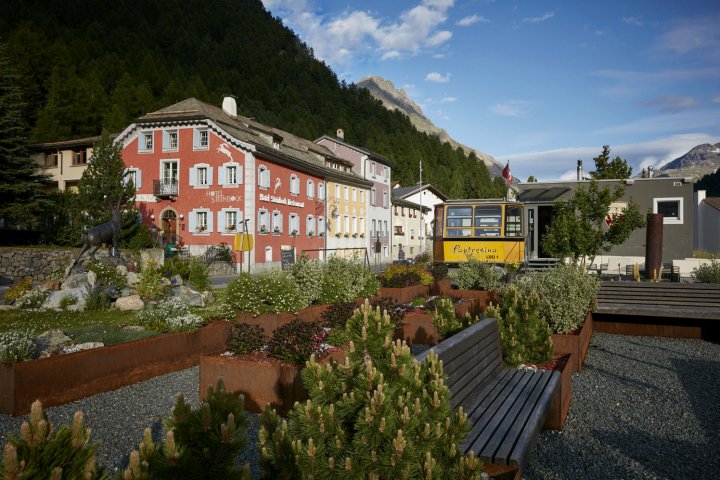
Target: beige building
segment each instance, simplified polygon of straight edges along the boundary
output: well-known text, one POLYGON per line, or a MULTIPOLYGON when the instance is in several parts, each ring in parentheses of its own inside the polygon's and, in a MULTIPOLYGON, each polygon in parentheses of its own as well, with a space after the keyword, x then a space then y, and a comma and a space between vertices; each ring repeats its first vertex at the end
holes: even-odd
POLYGON ((392 197, 392 204, 393 217, 392 228, 392 260, 399 260, 400 247, 404 253, 404 259, 411 259, 426 250, 423 233, 424 225, 423 215, 428 213, 431 209, 403 199, 392 197))
POLYGON ((76 190, 80 179, 86 168, 93 151, 93 144, 99 140, 99 136, 73 140, 31 145, 31 157, 45 169, 45 173, 51 176, 51 182, 49 189, 55 191, 76 190))

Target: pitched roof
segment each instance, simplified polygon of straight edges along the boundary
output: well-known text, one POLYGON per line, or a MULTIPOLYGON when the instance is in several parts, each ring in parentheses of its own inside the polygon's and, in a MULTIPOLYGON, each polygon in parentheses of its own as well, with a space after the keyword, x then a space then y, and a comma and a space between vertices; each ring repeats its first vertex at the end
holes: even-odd
POLYGON ((331 137, 327 135, 324 135, 314 141, 316 143, 324 139, 337 143, 365 154, 372 158, 372 159, 391 167, 393 166, 391 161, 389 159, 382 155, 346 142, 343 140, 336 137, 331 137))
POLYGON ((720 211, 720 197, 706 197, 703 201, 712 207, 719 211, 720 211))
MULTIPOLYGON (((399 206, 403 207, 416 209, 421 210, 421 206, 418 204, 398 197, 394 197, 390 200, 393 206, 399 206)), ((422 206, 422 210, 425 212, 430 211, 430 207, 426 206, 422 206)))
POLYGON ((40 143, 29 145, 32 151, 58 150, 69 149, 79 147, 89 147, 101 139, 101 136, 92 136, 83 138, 53 142, 40 143))
POLYGON ((441 192, 435 187, 430 184, 425 184, 421 185, 417 185, 406 187, 400 187, 391 189, 392 196, 400 198, 406 198, 416 193, 425 189, 429 190, 432 192, 443 201, 447 200, 447 196, 441 192))

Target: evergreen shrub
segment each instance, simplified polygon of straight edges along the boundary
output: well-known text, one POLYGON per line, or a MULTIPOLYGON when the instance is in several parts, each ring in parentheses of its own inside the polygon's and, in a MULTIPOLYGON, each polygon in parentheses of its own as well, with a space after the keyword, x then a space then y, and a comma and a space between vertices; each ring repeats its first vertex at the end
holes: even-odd
POLYGON ((230 282, 226 290, 226 301, 235 311, 252 312, 258 315, 264 313, 295 312, 296 313, 307 305, 300 289, 292 276, 278 269, 274 269, 255 276, 245 273, 240 274, 236 279, 230 282))
POLYGON ((252 325, 245 323, 238 323, 233 326, 231 336, 228 343, 228 349, 236 355, 244 355, 259 352, 267 342, 267 338, 262 327, 258 325, 252 325))
POLYGON ((702 264, 692 271, 692 276, 698 283, 720 283, 720 259, 712 258, 710 264, 702 264))
POLYGON ((327 334, 320 324, 317 323, 304 321, 300 319, 295 319, 289 323, 277 328, 268 342, 267 349, 268 355, 290 364, 298 365, 302 365, 314 354, 321 355, 324 351, 324 344, 327 334))
POLYGON ((287 420, 283 420, 269 405, 260 420, 260 443, 263 466, 269 479, 347 479, 351 478, 386 479, 482 479, 482 463, 472 455, 462 455, 460 450, 470 425, 463 410, 453 411, 450 407, 450 392, 445 383, 441 362, 431 353, 423 364, 415 360, 405 342, 391 341, 395 326, 388 316, 371 307, 367 301, 346 324, 346 330, 351 340, 344 364, 332 362, 320 365, 312 356, 301 374, 310 398, 305 404, 296 403, 287 420))
POLYGON ((477 317, 473 320, 468 312, 463 318, 458 319, 455 313, 454 304, 451 298, 445 297, 440 297, 435 300, 434 305, 434 310, 432 316, 433 324, 439 336, 443 338, 447 338, 477 322, 477 317))
POLYGON ((209 275, 209 269, 200 258, 193 257, 188 260, 184 260, 178 256, 174 256, 164 262, 161 270, 164 277, 170 279, 176 275, 180 275, 183 280, 192 286, 198 291, 210 290, 211 286, 209 275))
POLYGON ((467 290, 489 290, 497 288, 503 285, 504 274, 501 269, 497 268, 492 265, 471 259, 464 263, 461 263, 455 276, 459 288, 467 290))

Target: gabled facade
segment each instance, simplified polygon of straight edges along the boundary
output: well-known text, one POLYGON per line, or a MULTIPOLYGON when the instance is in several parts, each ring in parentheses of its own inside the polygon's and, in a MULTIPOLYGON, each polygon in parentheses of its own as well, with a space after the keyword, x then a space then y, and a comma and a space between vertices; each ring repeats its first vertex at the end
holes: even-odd
POLYGON ((426 206, 422 207, 415 203, 393 196, 392 200, 393 220, 392 243, 392 256, 393 260, 399 259, 400 248, 404 250, 405 259, 410 259, 426 250, 425 238, 423 234, 424 224, 424 215, 432 210, 426 206))
POLYGON ((193 255, 201 254, 211 245, 222 243, 232 244, 236 233, 250 233, 254 235, 254 249, 243 255, 242 263, 253 271, 280 265, 281 251, 294 248, 297 256, 305 250, 308 256, 317 257, 324 244, 324 238, 320 234, 325 228, 325 172, 323 150, 312 151, 306 146, 313 143, 237 115, 234 98, 226 97, 221 109, 195 99, 189 99, 139 118, 118 137, 123 146, 123 159, 137 186, 136 202, 146 224, 155 226, 161 230, 166 243, 185 243, 193 255))
POLYGON ((43 167, 45 173, 51 176, 51 182, 49 189, 55 191, 77 190, 77 186, 87 166, 88 161, 92 157, 93 145, 101 138, 97 136, 74 140, 30 145, 31 156, 34 161, 43 167))
POLYGON ((396 198, 414 203, 423 207, 423 227, 421 233, 421 240, 425 240, 432 235, 432 228, 434 217, 434 207, 446 201, 448 197, 431 184, 416 185, 408 187, 402 187, 397 183, 392 190, 392 197, 396 198), (429 206, 429 210, 424 209, 429 206))
POLYGON ((391 236, 392 221, 391 206, 391 163, 385 157, 345 142, 342 130, 338 130, 338 136, 335 138, 324 136, 314 141, 319 145, 323 146, 330 150, 332 154, 351 163, 353 172, 372 183, 368 197, 366 227, 368 234, 365 239, 365 246, 370 252, 374 252, 375 243, 380 241, 380 261, 389 261, 391 257, 391 249, 392 245, 391 236))

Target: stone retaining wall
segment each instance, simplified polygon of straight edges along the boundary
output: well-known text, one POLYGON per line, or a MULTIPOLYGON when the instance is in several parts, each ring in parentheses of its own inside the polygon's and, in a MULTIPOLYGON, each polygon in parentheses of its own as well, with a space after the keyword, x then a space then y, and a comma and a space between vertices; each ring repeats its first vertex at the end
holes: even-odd
POLYGON ((64 249, 50 250, 13 248, 0 250, 0 277, 5 277, 14 281, 18 281, 24 278, 30 278, 35 282, 41 282, 49 279, 51 274, 57 270, 64 270, 73 260, 78 251, 74 249, 64 249))

